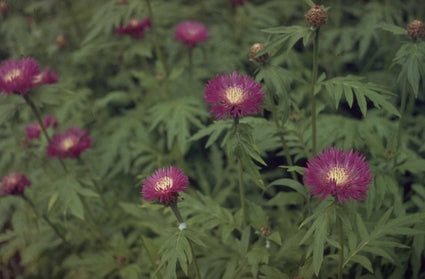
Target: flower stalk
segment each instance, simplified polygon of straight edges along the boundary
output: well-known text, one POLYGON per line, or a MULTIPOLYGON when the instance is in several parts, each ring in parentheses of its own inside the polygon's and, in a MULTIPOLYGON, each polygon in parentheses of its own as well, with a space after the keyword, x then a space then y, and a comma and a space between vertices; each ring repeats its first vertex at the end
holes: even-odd
POLYGON ((338 275, 338 279, 342 279, 343 274, 344 256, 344 237, 343 226, 342 221, 340 217, 337 217, 337 224, 339 236, 339 243, 340 247, 339 252, 339 256, 338 275))
POLYGON ((315 86, 317 82, 318 70, 318 58, 319 36, 319 28, 318 28, 314 31, 313 50, 313 57, 312 76, 310 94, 311 107, 312 121, 312 151, 313 157, 316 153, 317 147, 317 131, 316 108, 315 86))

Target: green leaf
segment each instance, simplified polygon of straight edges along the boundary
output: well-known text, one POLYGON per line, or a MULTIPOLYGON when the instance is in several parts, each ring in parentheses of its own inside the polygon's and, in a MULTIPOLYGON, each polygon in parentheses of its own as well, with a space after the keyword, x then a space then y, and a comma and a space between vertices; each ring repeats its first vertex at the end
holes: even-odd
POLYGON ((361 255, 357 255, 351 258, 352 261, 358 263, 368 270, 368 271, 372 273, 374 272, 372 266, 371 262, 370 261, 367 257, 361 255))
POLYGON ((267 43, 267 45, 264 49, 265 52, 275 49, 280 49, 285 48, 289 50, 302 38, 305 46, 308 42, 312 32, 307 26, 298 26, 294 25, 292 26, 286 26, 278 27, 263 29, 262 31, 269 34, 278 35, 277 38, 267 43))
POLYGON ((392 24, 382 23, 380 24, 378 24, 378 28, 382 28, 384 30, 391 32, 396 35, 407 35, 407 30, 398 26, 392 24))
POLYGON ((317 222, 317 224, 314 235, 313 246, 313 266, 316 277, 319 274, 323 260, 324 250, 325 244, 327 237, 328 223, 328 219, 326 214, 322 214, 322 215, 318 217, 315 223, 317 222))
POLYGON ((294 190, 306 198, 308 197, 308 192, 305 186, 297 181, 290 179, 277 179, 268 185, 267 187, 275 186, 279 185, 280 186, 286 186, 294 190))

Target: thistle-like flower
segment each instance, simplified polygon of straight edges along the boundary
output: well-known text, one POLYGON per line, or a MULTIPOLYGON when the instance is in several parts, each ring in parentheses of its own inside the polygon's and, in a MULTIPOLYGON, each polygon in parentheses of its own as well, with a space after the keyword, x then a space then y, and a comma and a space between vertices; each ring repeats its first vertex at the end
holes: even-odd
POLYGON ((24 95, 31 89, 37 86, 47 84, 53 83, 57 82, 58 78, 57 73, 52 73, 48 67, 42 72, 40 71, 39 66, 35 59, 31 58, 24 58, 19 60, 7 60, 3 62, 0 66, 0 92, 7 94, 11 94, 14 93, 24 95))
POLYGON ((150 18, 147 18, 143 19, 131 19, 126 25, 122 25, 115 30, 118 35, 122 35, 126 34, 130 35, 134 38, 138 38, 140 39, 144 37, 144 33, 145 29, 150 28, 151 28, 151 20, 150 18))
POLYGON ((177 25, 174 35, 176 39, 186 44, 190 48, 195 47, 198 43, 206 41, 209 35, 207 28, 202 23, 194 21, 183 21, 177 25))
POLYGON ((170 205, 176 203, 178 197, 178 193, 187 189, 188 182, 188 178, 181 170, 173 166, 167 168, 163 168, 156 170, 156 172, 145 180, 142 185, 142 195, 144 199, 148 201, 157 200, 162 204, 166 205, 170 205))
POLYGON ((64 158, 73 158, 77 157, 85 150, 91 147, 92 138, 88 136, 86 130, 80 130, 76 127, 71 127, 70 129, 58 134, 53 135, 51 143, 47 147, 47 154, 49 158, 55 157, 64 158))
POLYGON ((327 13, 319 6, 314 6, 305 14, 305 18, 309 26, 313 29, 317 29, 319 28, 327 22, 327 13))
POLYGON ((31 185, 31 183, 29 179, 24 175, 19 173, 12 173, 2 178, 2 187, 0 190, 0 196, 5 195, 19 195, 23 193, 25 187, 27 187, 31 185))
POLYGON ((320 200, 330 195, 336 197, 340 203, 347 201, 351 198, 357 200, 364 200, 368 189, 367 185, 371 183, 373 179, 369 166, 363 156, 352 150, 347 151, 331 148, 324 151, 308 161, 304 174, 304 182, 307 187, 310 187, 310 191, 312 195, 321 195, 320 200))
POLYGON ((215 116, 217 120, 222 119, 226 119, 231 117, 236 118, 240 118, 246 115, 254 114, 262 110, 261 105, 264 99, 264 94, 262 90, 261 85, 249 76, 234 72, 231 74, 220 74, 208 82, 204 92, 204 100, 211 105, 210 113, 215 116))

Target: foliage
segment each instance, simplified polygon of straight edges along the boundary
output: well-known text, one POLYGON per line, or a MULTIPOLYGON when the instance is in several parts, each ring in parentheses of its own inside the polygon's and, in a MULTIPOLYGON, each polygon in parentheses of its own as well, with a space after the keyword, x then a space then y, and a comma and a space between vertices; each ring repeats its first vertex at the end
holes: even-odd
POLYGON ((327 1, 251 0, 234 6, 231 0, 165 0, 21 1, 0 1, 0 60, 34 57, 41 65, 59 73, 59 83, 36 87, 27 94, 41 116, 53 115, 59 122, 58 130, 47 129, 49 136, 74 126, 87 130, 94 142, 79 158, 48 158, 45 151, 49 141, 43 136, 31 141, 26 138, 25 127, 38 121, 34 112, 22 96, 0 94, 0 167, 2 177, 12 172, 23 172, 32 182, 22 196, 0 196, 0 278, 197 278, 196 265, 203 279, 273 278, 337 278, 341 262, 343 278, 424 278, 425 274, 425 142, 425 43, 424 39, 410 40, 405 25, 416 18, 423 20, 425 5, 422 1, 361 1, 331 0, 327 1), (314 156, 313 139, 317 139, 317 153, 331 146, 355 150, 365 156, 374 177, 364 202, 352 201, 340 205, 332 196, 322 200, 311 195, 303 177, 307 161, 314 156), (261 85, 265 95, 262 113, 238 119, 214 120, 202 97, 206 84, 218 74, 233 71, 252 76, 261 85), (190 179, 189 189, 180 195, 178 204, 188 229, 179 229, 170 207, 141 199, 141 182, 156 169, 171 165, 179 167, 190 179), (209 30, 208 40, 190 49, 174 38, 174 28, 183 20, 201 21, 209 30), (116 28, 131 21, 151 17, 152 26, 144 30, 143 38, 116 34, 116 28), (317 33, 306 25, 304 15, 315 3, 327 11, 328 21, 317 33), (313 46, 318 46, 318 80, 312 84, 313 46), (266 47, 249 60, 249 48, 256 42, 264 43, 266 47), (254 62, 264 54, 269 56, 265 61, 254 62), (245 209, 242 205, 241 187, 244 191, 245 209), (313 118, 318 130, 313 132, 313 118))

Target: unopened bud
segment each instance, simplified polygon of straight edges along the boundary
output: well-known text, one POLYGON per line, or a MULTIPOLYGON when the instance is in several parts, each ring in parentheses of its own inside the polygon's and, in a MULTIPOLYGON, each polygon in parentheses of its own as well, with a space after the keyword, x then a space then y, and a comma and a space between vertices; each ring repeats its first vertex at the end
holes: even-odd
POLYGON ((62 35, 58 35, 60 36, 57 36, 55 41, 56 45, 60 48, 62 48, 66 46, 67 42, 66 38, 62 35))
POLYGON ((425 28, 423 22, 419 20, 414 20, 407 25, 407 32, 410 37, 414 40, 418 39, 419 38, 424 38, 425 36, 425 28))
POLYGON ((255 43, 250 47, 249 54, 249 59, 250 61, 254 61, 259 63, 263 63, 268 60, 269 56, 269 54, 268 53, 264 53, 263 55, 256 57, 258 53, 264 49, 265 45, 266 44, 259 43, 255 43))
POLYGON ((322 25, 326 24, 327 20, 327 14, 322 8, 318 6, 314 6, 306 13, 305 18, 309 26, 311 26, 311 28, 316 29, 320 28, 322 25))
POLYGON ((9 6, 7 2, 3 1, 0 1, 0 12, 2 15, 6 15, 7 14, 9 10, 9 6))
POLYGON ((271 232, 271 228, 268 226, 264 226, 259 230, 261 230, 261 234, 266 237, 270 236, 271 232))

